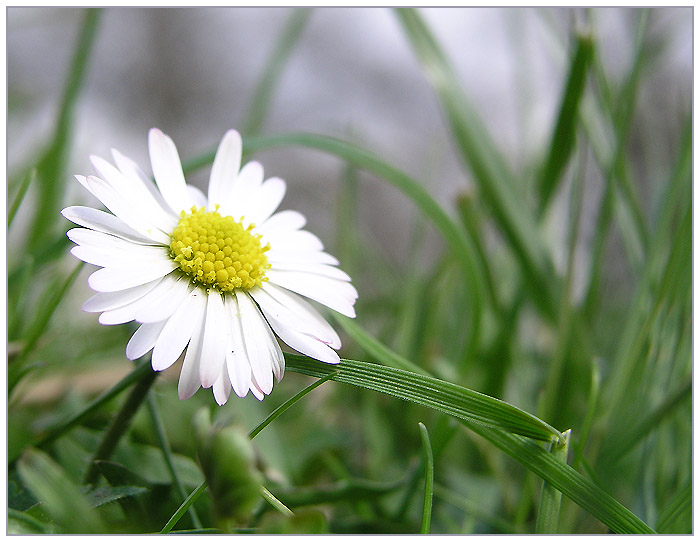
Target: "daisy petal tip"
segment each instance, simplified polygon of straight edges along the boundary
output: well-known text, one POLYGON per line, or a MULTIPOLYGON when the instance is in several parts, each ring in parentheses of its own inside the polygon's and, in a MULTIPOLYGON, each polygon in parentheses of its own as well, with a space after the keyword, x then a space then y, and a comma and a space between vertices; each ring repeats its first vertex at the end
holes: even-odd
POLYGON ((190 398, 197 392, 199 388, 198 386, 195 390, 189 389, 182 389, 178 388, 178 398, 181 400, 186 400, 190 398))
POLYGON ((214 396, 216 403, 220 406, 222 406, 226 404, 228 400, 228 396, 218 397, 217 394, 214 394, 214 396))

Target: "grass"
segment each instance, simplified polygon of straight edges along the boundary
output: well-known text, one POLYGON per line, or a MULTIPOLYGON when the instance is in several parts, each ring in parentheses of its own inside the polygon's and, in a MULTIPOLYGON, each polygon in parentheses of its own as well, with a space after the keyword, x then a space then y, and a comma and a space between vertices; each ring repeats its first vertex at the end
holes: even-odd
MULTIPOLYGON (((589 10, 585 33, 571 28, 558 106, 546 144, 518 171, 489 134, 489 125, 472 102, 439 39, 418 9, 394 9, 398 29, 422 69, 440 107, 455 152, 476 189, 458 197, 450 208, 438 203, 421 179, 409 175, 376 151, 346 139, 311 133, 266 134, 264 127, 279 79, 314 16, 312 9, 291 10, 261 77, 245 123, 244 153, 257 156, 276 148, 313 150, 342 162, 334 252, 359 286, 383 276, 359 296, 356 320, 334 319, 344 338, 341 364, 328 365, 294 354, 286 354, 288 374, 266 401, 233 398, 220 409, 206 391, 179 402, 173 381, 165 375, 152 386, 148 359, 129 367, 122 353, 132 329, 128 326, 105 327, 87 337, 81 323, 66 315, 68 299, 81 270, 71 258, 58 213, 64 202, 74 114, 100 28, 99 11, 87 10, 72 59, 51 146, 9 186, 8 237, 17 238, 16 217, 30 216, 27 254, 8 254, 8 531, 14 533, 504 533, 692 533, 692 279, 692 118, 689 102, 670 157, 654 166, 653 183, 642 184, 633 138, 638 125, 640 96, 653 73, 661 38, 652 32, 656 10, 631 10, 636 30, 631 64, 614 78, 605 71, 604 45, 596 36, 596 10, 589 10), (442 247, 428 271, 387 261, 357 225, 362 205, 358 184, 385 183, 416 207, 412 254, 421 254, 431 234, 438 236, 442 247), (35 403, 28 393, 55 375, 86 373, 118 363, 129 373, 93 395, 76 390, 35 403), (213 430, 235 470, 203 453, 203 440, 192 437, 202 412, 211 413, 213 430), (561 266, 545 238, 549 212, 558 206, 565 208, 565 256, 561 266), (204 478, 214 467, 228 483, 209 487, 204 478), (601 195, 590 204, 591 179, 601 179, 601 195), (623 285, 613 272, 620 265, 626 271, 623 285), (574 294, 574 282, 585 276, 582 291, 574 294), (584 240, 584 223, 592 233, 584 240)), ((183 162, 187 174, 212 165, 213 150, 183 162)))

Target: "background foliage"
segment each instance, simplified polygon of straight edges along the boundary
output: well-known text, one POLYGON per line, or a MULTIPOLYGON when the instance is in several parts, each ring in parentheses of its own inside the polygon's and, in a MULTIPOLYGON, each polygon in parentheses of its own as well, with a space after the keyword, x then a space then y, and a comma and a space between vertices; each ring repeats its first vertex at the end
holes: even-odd
MULTIPOLYGON (((178 368, 163 374, 148 392, 148 359, 132 367, 123 354, 132 326, 96 326, 91 315, 80 315, 87 269, 70 257, 59 210, 68 203, 78 107, 92 67, 102 61, 95 51, 110 12, 84 11, 55 120, 42 139, 48 142, 12 172, 8 181, 8 530, 23 533, 188 532, 369 533, 692 532, 691 121, 690 97, 680 94, 677 108, 656 116, 643 107, 671 37, 667 10, 627 10, 624 21, 633 29, 629 63, 611 74, 605 42, 598 37, 607 10, 536 11, 564 54, 554 110, 539 148, 513 157, 472 98, 456 65, 421 10, 381 11, 393 17, 401 42, 410 50, 441 113, 447 148, 432 151, 459 159, 464 185, 446 202, 437 179, 429 182, 355 136, 265 131, 281 76, 314 20, 313 10, 288 10, 240 123, 246 152, 263 160, 274 149, 305 158, 295 171, 309 172, 330 157, 340 165, 328 182, 337 187, 323 238, 359 287, 358 319, 335 318, 344 336, 343 363, 335 368, 292 354, 287 357, 288 374, 265 401, 233 398, 219 409, 207 390, 181 402, 174 391, 178 368), (410 232, 404 259, 392 258, 363 219, 375 188, 411 206, 410 219, 394 227, 410 232)), ((211 164, 212 152, 192 153, 180 148, 189 174, 195 178, 211 164)), ((18 113, 10 79, 9 122, 18 113)))

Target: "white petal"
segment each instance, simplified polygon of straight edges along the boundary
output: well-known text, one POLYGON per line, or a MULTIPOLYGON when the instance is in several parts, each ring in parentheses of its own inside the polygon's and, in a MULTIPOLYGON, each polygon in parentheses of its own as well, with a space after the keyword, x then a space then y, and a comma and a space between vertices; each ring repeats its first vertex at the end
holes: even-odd
POLYGON ((240 168, 242 143, 240 134, 234 130, 229 130, 222 139, 216 153, 210 176, 208 198, 208 209, 213 210, 217 204, 223 205, 230 195, 230 191, 233 187, 235 178, 238 174, 240 168))
POLYGON ((306 230, 290 231, 275 230, 263 235, 263 244, 269 243, 272 249, 279 249, 302 251, 323 251, 323 245, 319 238, 306 230))
POLYGON ((187 348, 178 383, 178 395, 180 399, 186 399, 192 396, 200 388, 199 369, 202 350, 202 341, 205 323, 206 301, 206 296, 200 295, 195 298, 195 305, 192 310, 192 315, 194 328, 190 342, 187 348))
POLYGON ((256 161, 251 161, 242 168, 236 178, 235 186, 238 193, 241 194, 248 194, 259 188, 261 186, 264 176, 264 170, 262 164, 256 161))
POLYGON ((160 289, 155 289, 144 297, 144 301, 135 313, 134 318, 137 322, 145 323, 161 321, 169 318, 186 299, 189 295, 190 291, 190 287, 189 280, 183 277, 178 278, 173 274, 163 279, 163 283, 167 282, 167 286, 160 289))
POLYGON ((179 156, 176 147, 171 138, 158 129, 154 128, 149 131, 149 152, 154 176, 159 189, 172 211, 177 215, 183 210, 189 210, 192 204, 186 188, 186 184, 179 156))
POLYGON ((329 326, 326 322, 322 320, 323 325, 318 325, 316 320, 307 317, 308 312, 302 311, 296 311, 292 308, 281 303, 274 298, 264 288, 256 288, 249 291, 249 292, 259 306, 267 320, 272 326, 272 319, 278 322, 283 326, 296 332, 308 335, 326 344, 339 344, 339 340, 334 332, 328 333, 329 326))
POLYGON ((245 397, 251 386, 251 370, 245 350, 245 343, 242 335, 241 318, 236 297, 235 296, 227 296, 225 300, 225 305, 231 333, 229 336, 230 344, 226 351, 226 364, 230 381, 235 392, 240 397, 245 397))
POLYGON ((127 250, 116 250, 105 247, 81 246, 73 247, 70 251, 73 255, 84 262, 103 267, 108 267, 127 268, 135 265, 142 266, 148 266, 168 258, 167 250, 163 247, 157 247, 153 246, 132 244, 127 250))
POLYGON ((266 253, 269 262, 274 268, 276 263, 296 263, 321 264, 338 265, 339 261, 330 254, 320 251, 311 251, 285 250, 283 246, 282 248, 269 249, 266 253))
POLYGON ((257 383, 254 377, 255 376, 251 376, 251 385, 250 390, 256 398, 260 401, 264 400, 265 394, 264 392, 257 383))
POLYGON ((163 247, 164 245, 152 243, 152 241, 148 244, 142 244, 103 232, 85 228, 72 228, 65 233, 70 240, 79 245, 91 246, 97 248, 112 248, 116 250, 129 250, 133 247, 146 247, 150 248, 157 247, 163 247))
POLYGON ((271 216, 266 220, 261 222, 256 228, 261 233, 272 232, 276 230, 287 231, 295 231, 303 228, 306 223, 306 218, 299 212, 292 210, 285 210, 271 216))
POLYGON ((163 232, 172 231, 177 223, 177 217, 169 210, 165 210, 154 197, 138 176, 125 175, 117 168, 102 158, 95 156, 90 156, 91 161, 101 178, 111 185, 118 192, 128 194, 134 202, 138 202, 139 209, 149 220, 153 224, 163 232))
POLYGON ((273 386, 273 361, 271 353, 272 346, 269 335, 265 331, 264 327, 269 327, 263 318, 259 310, 247 294, 239 290, 235 290, 241 316, 241 322, 246 353, 252 370, 253 378, 263 393, 269 394, 273 386))
MULTIPOLYGON (((137 299, 126 305, 101 313, 99 320, 100 324, 107 325, 123 324, 136 319, 136 315, 142 310, 147 308, 155 303, 161 303, 164 294, 169 293, 177 281, 177 276, 169 275, 160 280, 157 286, 137 299)), ((148 323, 159 322, 165 319, 172 314, 175 310, 184 300, 184 296, 180 296, 178 303, 165 318, 154 319, 149 322, 140 320, 141 323, 148 323)))
POLYGON ((294 271, 319 275, 343 281, 350 282, 351 280, 350 276, 339 268, 317 263, 313 263, 286 261, 278 261, 272 266, 273 269, 289 271, 294 271))
POLYGON ((208 294, 205 326, 200 364, 200 380, 204 388, 211 387, 218 377, 221 371, 221 367, 225 361, 226 337, 225 332, 226 316, 221 295, 217 290, 213 289, 208 294))
POLYGON ((253 161, 245 165, 235 179, 230 185, 223 196, 224 201, 221 202, 221 211, 222 216, 231 215, 235 220, 239 220, 241 216, 245 216, 249 208, 250 199, 257 191, 262 183, 264 175, 263 166, 258 162, 253 161))
POLYGON ((294 331, 292 328, 287 327, 280 321, 270 317, 269 321, 275 332, 286 344, 295 350, 303 354, 326 363, 333 364, 339 363, 340 359, 336 351, 332 349, 324 343, 308 335, 294 331))
POLYGON ((205 195, 200 189, 193 185, 188 184, 187 187, 188 194, 193 203, 198 209, 203 207, 207 209, 207 200, 205 195))
POLYGON ((265 273, 271 283, 275 284, 321 303, 346 316, 355 317, 354 303, 357 298, 357 291, 350 283, 316 275, 290 271, 279 271, 271 269, 265 273))
POLYGON ((115 309, 126 305, 142 297, 157 285, 161 279, 156 280, 148 283, 124 290, 114 292, 96 293, 82 304, 82 310, 86 312, 101 312, 115 309))
POLYGON ((152 264, 145 268, 139 268, 127 270, 120 268, 105 268, 95 271, 88 279, 88 284, 94 290, 100 292, 112 292, 129 288, 150 282, 167 275, 172 272, 176 265, 173 261, 165 260, 156 264, 152 264))
POLYGON ((154 348, 156 342, 166 323, 164 320, 163 322, 151 324, 144 324, 139 327, 129 341, 126 348, 126 355, 129 360, 136 360, 154 348))
POLYGON ((112 325, 124 323, 135 320, 135 319, 142 323, 151 323, 164 320, 174 313, 181 303, 185 301, 187 290, 187 281, 179 280, 184 283, 184 290, 181 295, 177 296, 177 292, 173 290, 178 282, 178 277, 172 274, 165 277, 159 281, 157 286, 139 298, 128 304, 118 308, 104 312, 99 318, 99 322, 104 325, 112 325), (166 303, 166 296, 170 295, 171 299, 167 304, 169 311, 164 317, 150 320, 138 320, 137 315, 142 311, 147 310, 154 305, 162 305, 166 303))
POLYGON ((154 370, 161 371, 171 366, 180 356, 184 350, 193 334, 195 327, 196 320, 193 316, 193 310, 197 307, 196 297, 205 295, 197 290, 193 290, 188 298, 166 322, 165 326, 160 334, 153 350, 152 359, 152 365, 154 370))
POLYGON ((249 209, 245 213, 247 224, 258 224, 267 220, 280 204, 284 197, 286 190, 286 182, 276 176, 265 181, 255 195, 250 201, 249 209))
POLYGON ((150 219, 147 213, 138 200, 132 197, 127 193, 117 190, 106 181, 94 176, 88 176, 86 182, 93 194, 115 215, 130 227, 149 239, 165 244, 169 242, 169 236, 157 227, 150 219))
POLYGON ((104 211, 88 207, 76 206, 72 206, 62 210, 62 215, 67 219, 74 223, 87 228, 112 235, 136 243, 151 245, 154 241, 143 236, 131 228, 117 217, 104 211))
MULTIPOLYGON (((297 314, 302 318, 312 323, 316 331, 310 334, 337 350, 341 347, 341 342, 339 337, 335 330, 313 306, 299 295, 270 283, 266 281, 261 288, 279 303, 289 309, 292 313, 297 314)), ((306 332, 300 329, 297 331, 306 332)))
POLYGON ((222 364, 221 373, 212 386, 215 399, 219 406, 225 405, 230 395, 232 388, 231 384, 229 380, 227 370, 225 364, 222 364))
POLYGON ((131 177, 140 180, 158 204, 164 211, 169 212, 169 207, 162 195, 153 182, 143 171, 137 164, 114 149, 112 149, 112 154, 116 164, 123 174, 131 177))

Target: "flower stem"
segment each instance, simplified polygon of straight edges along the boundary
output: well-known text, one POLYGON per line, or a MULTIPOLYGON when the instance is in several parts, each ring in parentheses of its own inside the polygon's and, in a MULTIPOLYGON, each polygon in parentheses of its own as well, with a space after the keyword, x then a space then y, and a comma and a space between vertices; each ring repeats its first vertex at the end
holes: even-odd
POLYGON ((98 461, 109 459, 114 451, 119 441, 128 428, 133 417, 148 396, 148 392, 158 376, 157 372, 150 370, 137 382, 114 420, 111 426, 104 435, 102 440, 90 463, 88 470, 84 478, 84 484, 92 485, 96 482, 99 475, 98 461))

